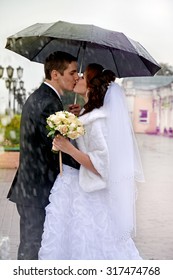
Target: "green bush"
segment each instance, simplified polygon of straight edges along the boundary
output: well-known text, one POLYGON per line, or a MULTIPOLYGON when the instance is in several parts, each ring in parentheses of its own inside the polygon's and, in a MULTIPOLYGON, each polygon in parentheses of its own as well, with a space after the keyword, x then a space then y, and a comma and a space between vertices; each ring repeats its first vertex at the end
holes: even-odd
MULTIPOLYGON (((21 115, 14 115, 11 120, 6 123, 8 124, 4 124, 2 120, 0 123, 0 127, 1 131, 4 131, 4 141, 0 144, 4 146, 4 148, 15 148, 19 147, 20 135, 20 125, 21 115)), ((1 116, 1 120, 5 118, 8 118, 8 116, 1 116)))

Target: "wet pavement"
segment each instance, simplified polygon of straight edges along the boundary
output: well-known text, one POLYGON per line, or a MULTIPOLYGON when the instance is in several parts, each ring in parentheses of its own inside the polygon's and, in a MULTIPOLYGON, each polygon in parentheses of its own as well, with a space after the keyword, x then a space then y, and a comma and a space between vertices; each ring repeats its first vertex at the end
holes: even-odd
MULTIPOLYGON (((137 139, 140 149, 146 182, 138 185, 138 197, 136 206, 137 218, 137 235, 135 239, 136 245, 140 252, 142 258, 147 259, 173 260, 173 170, 173 138, 150 135, 137 135, 137 139)), ((16 209, 15 204, 8 201, 6 198, 11 182, 17 169, 7 166, 3 169, 1 164, 0 175, 0 245, 2 238, 9 237, 9 241, 10 249, 8 259, 16 259, 17 249, 19 241, 19 218, 16 209)), ((5 241, 3 246, 6 246, 5 241)))
POLYGON ((136 243, 143 258, 148 259, 173 260, 173 138, 150 135, 139 135, 137 137, 141 153, 142 161, 144 169, 146 182, 144 184, 140 184, 138 189, 137 212, 137 232, 136 243))

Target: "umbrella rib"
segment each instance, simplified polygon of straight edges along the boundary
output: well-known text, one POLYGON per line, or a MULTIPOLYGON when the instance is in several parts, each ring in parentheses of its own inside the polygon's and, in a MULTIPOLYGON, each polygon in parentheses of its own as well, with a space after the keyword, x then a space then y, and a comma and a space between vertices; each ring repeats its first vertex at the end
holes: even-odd
POLYGON ((82 45, 82 41, 81 43, 78 50, 77 55, 77 59, 78 59, 80 51, 82 45))
POLYGON ((35 57, 38 56, 41 51, 43 51, 44 48, 53 40, 54 40, 54 38, 50 38, 50 40, 44 45, 42 49, 39 50, 39 52, 37 52, 37 54, 33 56, 31 60, 34 60, 35 57))
POLYGON ((116 62, 116 61, 113 54, 112 49, 109 49, 111 53, 115 66, 118 76, 119 78, 120 76, 120 72, 119 74, 118 68, 116 62))

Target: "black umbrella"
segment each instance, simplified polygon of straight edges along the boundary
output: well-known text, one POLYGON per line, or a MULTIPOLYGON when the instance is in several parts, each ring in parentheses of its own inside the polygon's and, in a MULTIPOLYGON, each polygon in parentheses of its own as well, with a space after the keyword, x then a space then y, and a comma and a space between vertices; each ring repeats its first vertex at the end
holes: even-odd
POLYGON ((64 51, 70 53, 78 58, 78 60, 80 67, 80 71, 84 70, 87 64, 96 62, 102 64, 104 68, 110 69, 114 71, 117 77, 150 76, 154 75, 160 68, 159 65, 145 49, 144 47, 137 42, 129 38, 122 33, 104 29, 93 25, 79 24, 70 23, 68 22, 59 21, 54 23, 37 23, 7 38, 6 48, 23 56, 32 61, 44 63, 46 57, 51 53, 55 51, 64 51))

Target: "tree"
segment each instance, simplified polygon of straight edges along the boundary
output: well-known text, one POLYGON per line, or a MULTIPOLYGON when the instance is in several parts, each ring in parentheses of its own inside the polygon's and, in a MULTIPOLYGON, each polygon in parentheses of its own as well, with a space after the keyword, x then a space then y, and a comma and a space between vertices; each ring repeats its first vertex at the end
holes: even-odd
POLYGON ((161 68, 157 73, 156 75, 167 76, 172 76, 173 74, 173 67, 166 63, 160 63, 161 68))

